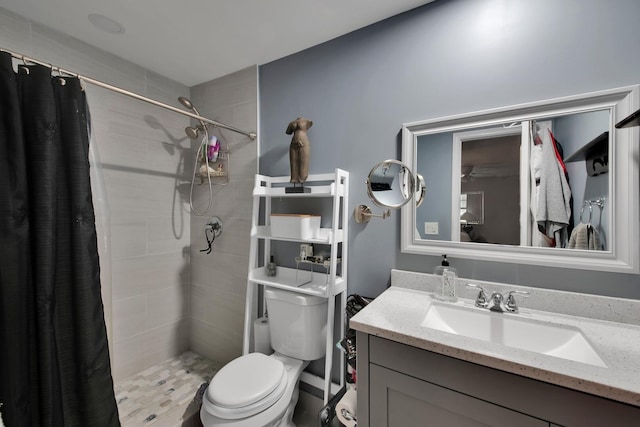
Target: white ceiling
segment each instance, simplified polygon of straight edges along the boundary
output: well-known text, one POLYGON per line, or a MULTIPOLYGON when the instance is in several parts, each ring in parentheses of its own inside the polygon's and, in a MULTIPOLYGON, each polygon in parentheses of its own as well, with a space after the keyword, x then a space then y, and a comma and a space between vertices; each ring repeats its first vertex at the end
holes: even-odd
POLYGON ((193 86, 255 64, 263 64, 326 41, 434 0, 108 0, 1 0, 0 6, 32 20, 69 35, 189 86, 193 86), (112 34, 99 30, 90 23, 87 16, 94 13, 102 14, 120 23, 125 29, 124 34, 112 34))

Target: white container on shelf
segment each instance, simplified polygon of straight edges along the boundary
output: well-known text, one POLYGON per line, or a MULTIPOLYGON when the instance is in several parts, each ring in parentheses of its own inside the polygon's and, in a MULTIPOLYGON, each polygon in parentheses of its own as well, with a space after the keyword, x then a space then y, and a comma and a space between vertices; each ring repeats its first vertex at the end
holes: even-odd
POLYGON ((320 232, 320 225, 321 217, 317 215, 297 214, 271 214, 271 233, 272 237, 283 238, 300 239, 304 240, 309 239, 318 239, 320 232))

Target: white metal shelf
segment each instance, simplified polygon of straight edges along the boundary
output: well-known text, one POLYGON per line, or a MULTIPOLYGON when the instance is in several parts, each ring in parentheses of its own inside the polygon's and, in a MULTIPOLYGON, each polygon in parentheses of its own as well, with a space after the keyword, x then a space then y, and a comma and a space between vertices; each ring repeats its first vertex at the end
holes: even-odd
POLYGON ((252 236, 260 239, 286 241, 306 243, 324 244, 341 243, 343 240, 343 230, 339 229, 336 231, 335 236, 331 228, 320 228, 318 238, 310 239, 301 239, 277 237, 272 236, 270 226, 257 226, 252 229, 251 234, 252 236))
MULTIPOLYGON (((348 200, 348 172, 336 168, 333 174, 310 174, 303 186, 309 192, 299 193, 287 193, 286 188, 291 187, 290 176, 270 177, 257 174, 255 178, 250 250, 250 265, 248 273, 243 346, 243 354, 252 351, 252 322, 261 314, 257 312, 259 289, 265 287, 284 289, 303 294, 318 296, 327 299, 327 317, 328 325, 326 334, 325 369, 323 387, 325 404, 327 404, 332 391, 332 366, 335 343, 343 338, 346 327, 346 317, 344 311, 346 307, 348 244, 347 240, 349 219, 348 200), (313 239, 284 238, 272 236, 270 222, 273 198, 303 199, 314 198, 325 198, 332 207, 330 227, 321 228, 318 237, 313 239), (330 258, 325 266, 326 272, 315 271, 302 268, 277 267, 277 275, 273 277, 267 276, 264 268, 271 255, 271 241, 297 242, 330 245, 330 258), (338 336, 334 336, 334 315, 336 309, 340 310, 338 336), (337 274, 338 266, 341 274, 337 274)), ((345 371, 344 358, 340 358, 340 386, 344 385, 345 371)))
POLYGON ((255 197, 291 197, 295 198, 304 197, 332 197, 336 196, 343 197, 346 190, 343 183, 336 182, 336 174, 320 174, 310 175, 304 185, 304 188, 310 191, 306 193, 287 193, 285 189, 291 187, 288 177, 270 177, 256 174, 253 195, 255 197))
MULTIPOLYGON (((284 289, 306 294, 323 297, 327 298, 331 296, 328 292, 327 287, 327 273, 321 272, 313 272, 308 270, 283 267, 277 266, 277 275, 274 277, 269 277, 265 275, 264 267, 259 267, 251 271, 249 275, 249 281, 270 287, 284 289), (308 280, 311 272, 312 279, 310 283, 302 284, 308 280)), ((337 276, 333 288, 333 296, 340 294, 346 290, 346 283, 341 276, 337 276)))
POLYGON ((310 192, 306 193, 286 193, 286 187, 260 187, 254 188, 253 196, 262 197, 331 197, 336 193, 332 185, 325 186, 305 187, 310 189, 310 192))

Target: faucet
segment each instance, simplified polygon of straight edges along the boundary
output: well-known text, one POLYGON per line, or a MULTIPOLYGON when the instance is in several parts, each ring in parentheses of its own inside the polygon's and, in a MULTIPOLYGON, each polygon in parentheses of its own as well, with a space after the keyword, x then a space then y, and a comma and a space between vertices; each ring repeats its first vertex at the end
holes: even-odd
POLYGON ((507 298, 505 303, 505 307, 507 311, 513 313, 517 313, 519 312, 514 295, 515 294, 521 295, 522 296, 526 298, 530 295, 530 293, 525 291, 517 291, 513 290, 508 293, 507 298))
POLYGON ((469 283, 466 286, 470 288, 480 289, 476 298, 475 303, 476 306, 482 308, 487 308, 491 311, 503 313, 505 312, 514 313, 518 313, 519 311, 514 294, 525 296, 529 296, 529 292, 521 291, 510 291, 507 295, 506 299, 501 293, 493 292, 489 298, 487 298, 487 294, 483 287, 478 285, 469 283))
POLYGON ((479 292, 476 298, 475 303, 476 306, 482 308, 487 308, 489 304, 486 293, 483 287, 475 284, 469 283, 465 287, 479 289, 479 292))

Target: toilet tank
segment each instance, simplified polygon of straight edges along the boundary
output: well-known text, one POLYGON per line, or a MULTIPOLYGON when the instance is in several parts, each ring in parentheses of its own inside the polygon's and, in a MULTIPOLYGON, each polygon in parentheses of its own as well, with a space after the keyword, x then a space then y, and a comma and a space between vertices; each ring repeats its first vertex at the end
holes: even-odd
POLYGON ((269 320, 269 328, 272 348, 279 353, 296 359, 312 361, 325 356, 327 318, 327 298, 303 294, 275 288, 265 288, 265 295, 269 320))

